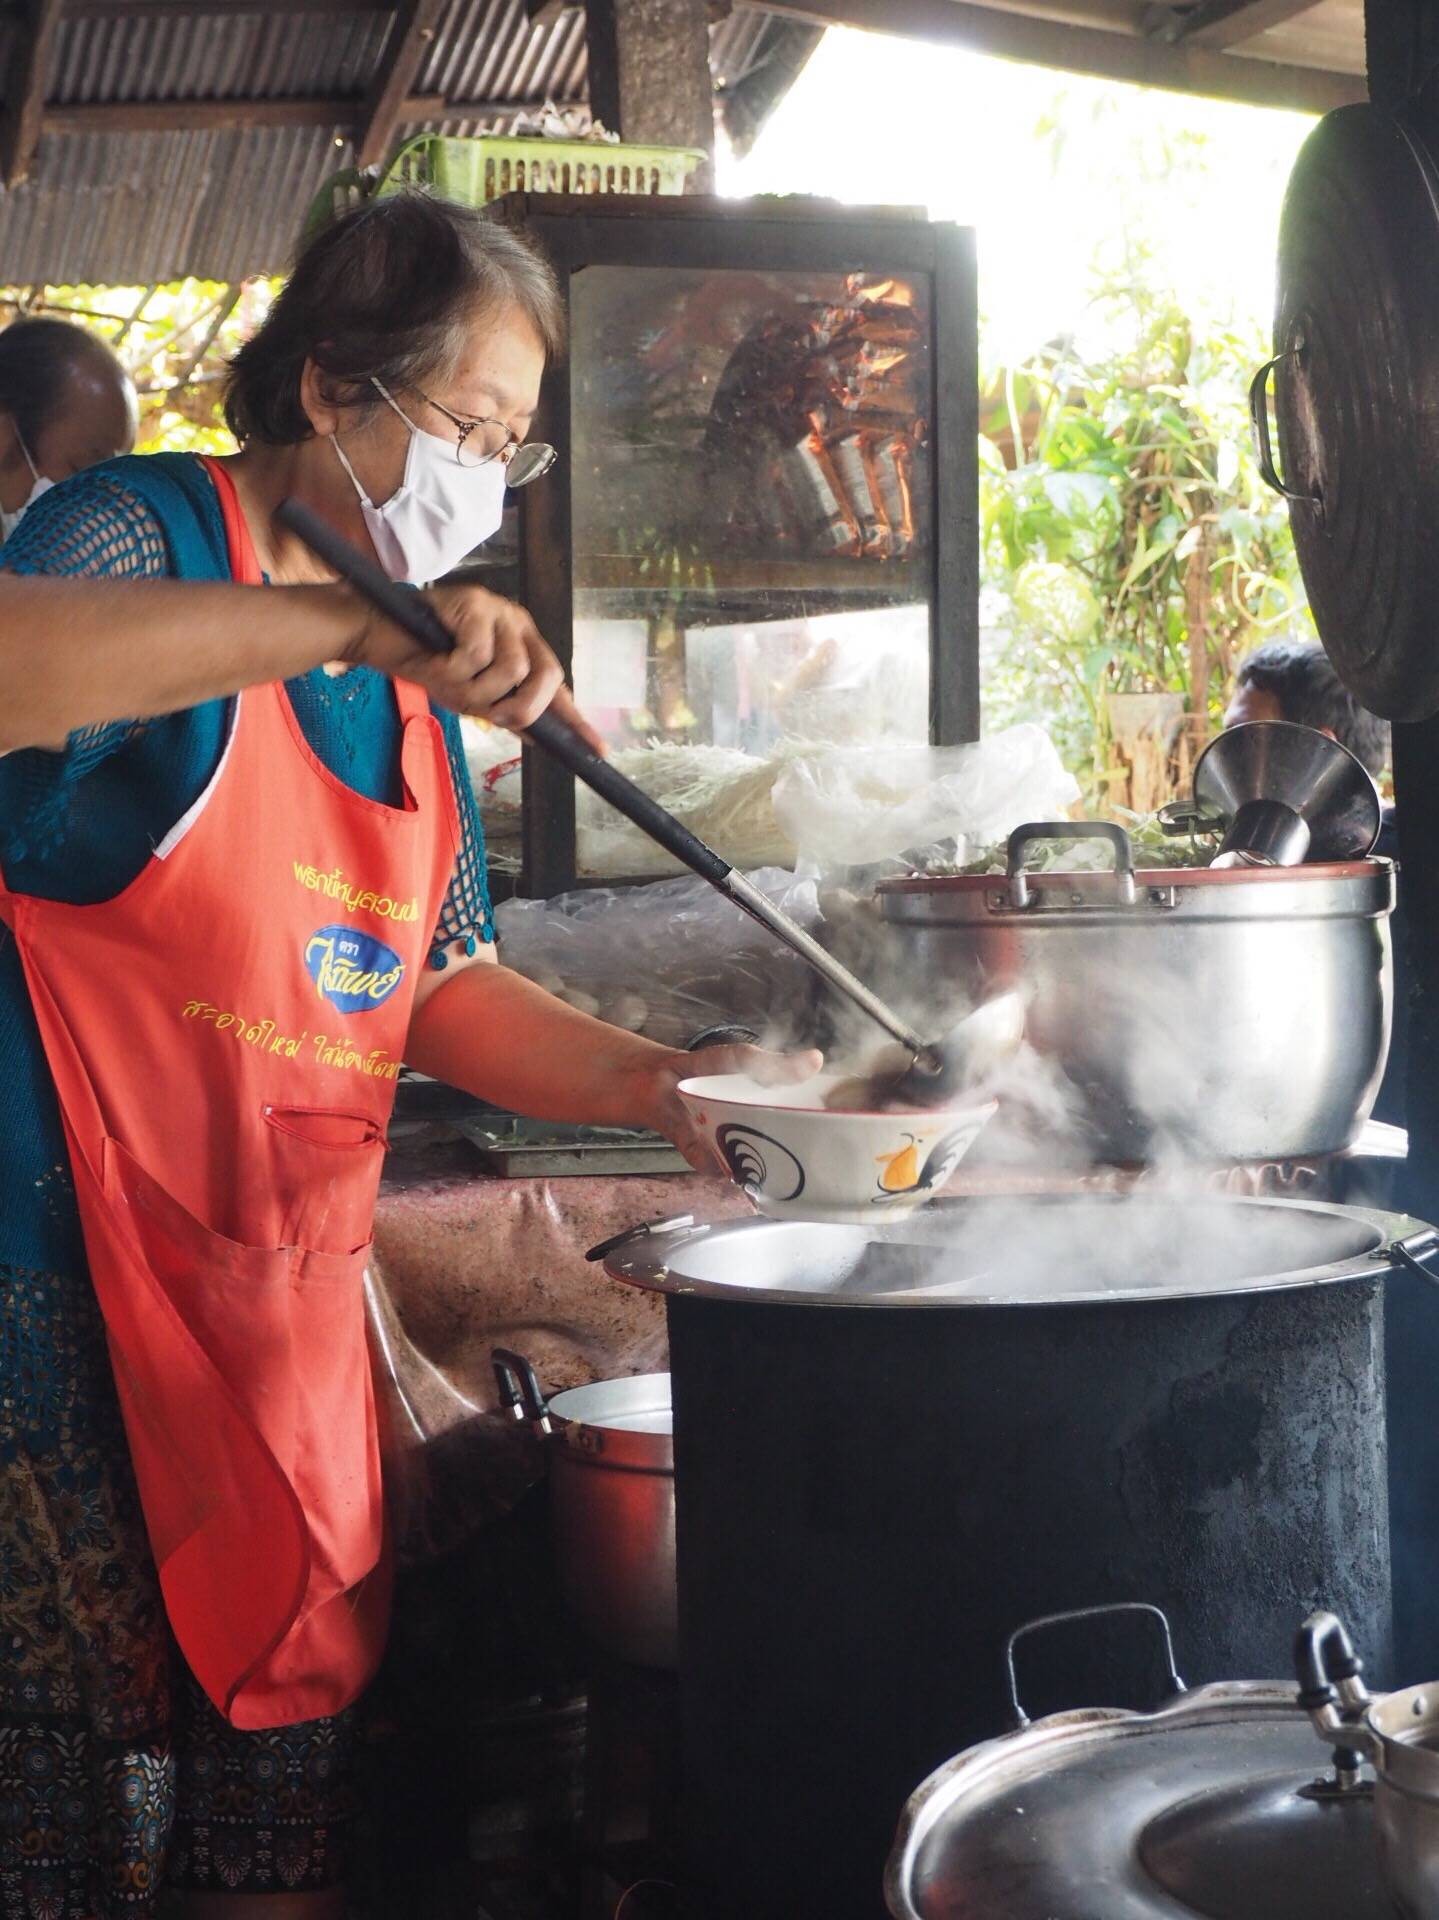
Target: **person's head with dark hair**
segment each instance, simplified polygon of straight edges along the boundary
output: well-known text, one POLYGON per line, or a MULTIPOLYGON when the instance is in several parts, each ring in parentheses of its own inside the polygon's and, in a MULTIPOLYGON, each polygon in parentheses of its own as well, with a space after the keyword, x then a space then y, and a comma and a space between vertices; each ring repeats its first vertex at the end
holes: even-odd
POLYGON ((257 459, 342 528, 367 532, 381 562, 394 576, 423 582, 449 570, 496 528, 504 489, 538 476, 553 457, 547 448, 521 447, 536 411, 543 367, 563 342, 563 304, 553 272, 528 240, 479 213, 415 192, 372 201, 324 227, 305 247, 263 324, 231 362, 225 414, 252 467, 257 459))
POLYGON ((1245 658, 1237 669, 1235 694, 1225 714, 1225 728, 1252 722, 1282 721, 1305 726, 1326 733, 1348 749, 1376 776, 1388 766, 1390 739, 1388 724, 1361 706, 1343 684, 1323 648, 1316 641, 1278 640, 1264 644, 1245 658))
POLYGON ((132 449, 137 429, 137 406, 134 385, 116 354, 96 335, 72 323, 47 316, 16 320, 0 332, 0 528, 6 538, 36 494, 84 469, 132 449))

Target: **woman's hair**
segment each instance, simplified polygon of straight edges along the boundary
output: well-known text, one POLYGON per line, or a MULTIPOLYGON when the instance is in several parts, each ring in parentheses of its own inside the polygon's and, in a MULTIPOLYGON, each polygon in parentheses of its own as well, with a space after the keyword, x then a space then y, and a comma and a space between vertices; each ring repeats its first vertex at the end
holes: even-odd
POLYGON ((96 335, 71 322, 44 317, 18 319, 0 331, 0 412, 10 416, 33 455, 37 440, 63 405, 72 375, 83 365, 111 373, 119 387, 129 379, 122 364, 109 346, 96 335))
POLYGON ((374 404, 373 378, 392 389, 444 381, 477 317, 516 307, 534 326, 548 355, 557 352, 563 343, 563 303, 552 269, 529 241, 474 210, 411 191, 373 201, 326 226, 304 248, 262 325, 231 361, 225 401, 226 420, 237 439, 288 445, 309 439, 312 429, 301 404, 301 375, 307 357, 316 361, 329 402, 343 407, 374 404))

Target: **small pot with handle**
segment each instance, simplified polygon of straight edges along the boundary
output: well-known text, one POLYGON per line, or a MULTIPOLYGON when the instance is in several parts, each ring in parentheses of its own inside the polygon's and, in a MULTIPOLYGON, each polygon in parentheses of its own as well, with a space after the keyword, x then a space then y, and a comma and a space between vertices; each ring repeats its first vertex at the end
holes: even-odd
POLYGON ((513 1351, 495 1348, 491 1357, 503 1404, 545 1440, 549 1462, 553 1544, 561 1590, 584 1632, 597 1646, 618 1659, 645 1667, 674 1668, 677 1663, 674 1472, 670 1375, 659 1373, 600 1381, 546 1398, 529 1360, 513 1351))
POLYGON ((1367 1759, 1375 1771, 1374 1813, 1381 1868, 1386 1885, 1405 1920, 1434 1920, 1439 1913, 1439 1684, 1423 1684, 1381 1696, 1371 1696, 1361 1678, 1362 1664, 1341 1621, 1331 1612, 1311 1614, 1295 1641, 1300 1701, 1320 1737, 1333 1751, 1335 1793, 1358 1789, 1361 1762, 1367 1759))

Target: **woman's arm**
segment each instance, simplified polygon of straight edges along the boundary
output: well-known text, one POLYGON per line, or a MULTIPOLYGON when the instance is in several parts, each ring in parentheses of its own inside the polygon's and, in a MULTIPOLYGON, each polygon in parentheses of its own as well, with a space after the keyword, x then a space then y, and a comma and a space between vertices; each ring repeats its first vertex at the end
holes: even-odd
POLYGON ((706 1051, 701 1069, 694 1054, 665 1048, 577 1011, 512 970, 480 961, 444 978, 419 999, 409 1032, 406 1060, 418 1070, 508 1110, 543 1119, 656 1130, 672 1138, 696 1167, 710 1167, 712 1158, 689 1122, 675 1090, 680 1080, 696 1073, 742 1072, 772 1082, 801 1080, 818 1071, 822 1059, 815 1052, 781 1057, 753 1047, 718 1047, 706 1051))
POLYGON ((364 629, 363 614, 349 595, 334 587, 272 590, 284 605, 268 612, 263 595, 271 590, 149 581, 74 580, 0 573, 0 751, 56 744, 78 729, 179 711, 265 681, 292 677, 347 653, 364 629))
POLYGON ((551 704, 594 743, 563 690, 561 668, 525 610, 479 587, 443 587, 427 595, 457 638, 448 656, 431 655, 340 586, 256 588, 158 581, 55 578, 0 571, 0 752, 61 743, 76 729, 179 711, 263 683, 297 676, 332 660, 364 665, 419 683, 443 705, 520 731, 551 704))

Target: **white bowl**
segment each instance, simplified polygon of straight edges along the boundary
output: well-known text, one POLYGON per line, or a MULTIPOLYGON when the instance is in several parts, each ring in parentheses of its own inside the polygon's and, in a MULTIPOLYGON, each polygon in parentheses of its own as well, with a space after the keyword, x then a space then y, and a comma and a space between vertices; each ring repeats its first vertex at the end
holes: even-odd
POLYGON ((907 1214, 939 1193, 997 1108, 993 1100, 937 1112, 882 1113, 824 1109, 824 1100, 837 1077, 823 1075, 794 1086, 765 1087, 740 1074, 687 1079, 677 1088, 689 1115, 759 1211, 769 1217, 870 1225, 907 1214))

